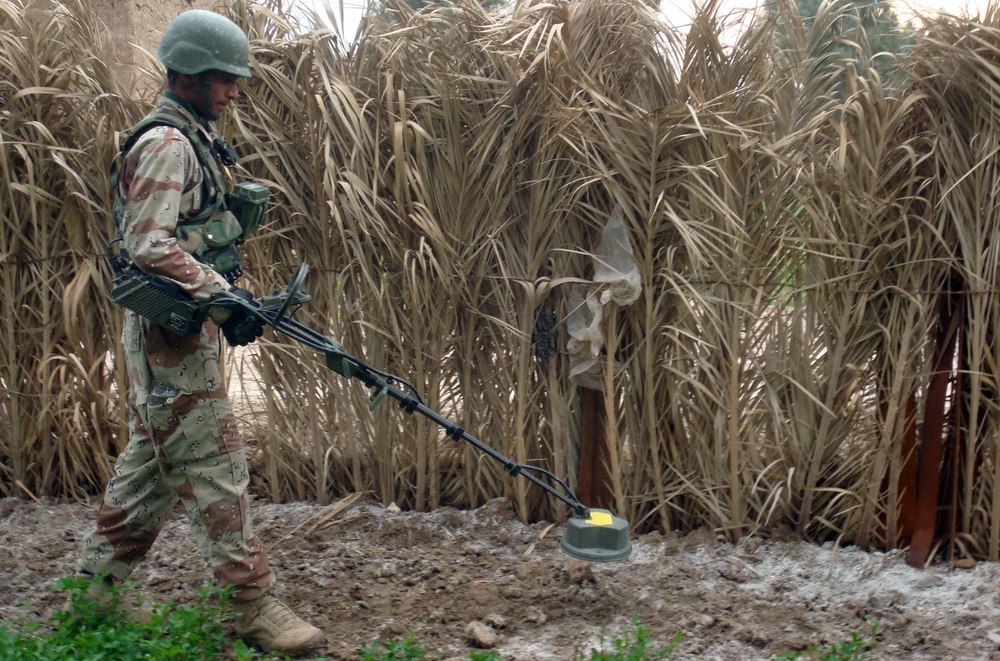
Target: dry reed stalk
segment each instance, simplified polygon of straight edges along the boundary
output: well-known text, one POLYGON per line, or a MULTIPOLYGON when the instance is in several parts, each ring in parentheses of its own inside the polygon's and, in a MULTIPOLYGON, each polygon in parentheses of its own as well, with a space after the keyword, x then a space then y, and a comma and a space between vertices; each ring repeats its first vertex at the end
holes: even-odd
POLYGON ((998 223, 995 184, 999 165, 992 147, 987 146, 997 135, 989 108, 996 102, 998 28, 996 7, 986 14, 986 23, 973 29, 961 21, 944 19, 933 22, 913 54, 917 63, 917 88, 927 96, 922 105, 925 121, 923 129, 935 137, 930 158, 936 175, 927 196, 935 203, 927 212, 928 221, 939 231, 950 250, 946 286, 956 292, 947 296, 960 303, 964 314, 956 380, 959 398, 952 398, 955 431, 947 437, 954 447, 960 483, 955 485, 956 500, 947 504, 959 515, 954 533, 965 539, 969 552, 995 559, 1000 555, 1000 535, 995 524, 1000 514, 996 485, 1000 477, 992 458, 997 456, 998 405, 996 399, 998 380, 996 342, 998 317, 995 297, 998 259, 995 237, 998 223))
POLYGON ((106 193, 114 126, 126 122, 136 105, 122 96, 106 61, 107 46, 91 14, 74 1, 47 15, 27 11, 19 2, 0 2, 2 106, 0 113, 0 169, 8 191, 0 200, 2 273, 2 333, 5 348, 0 363, 0 381, 4 390, 0 414, 6 432, 0 439, 0 461, 7 479, 0 481, 0 494, 14 495, 6 486, 18 480, 36 493, 77 495, 95 490, 109 476, 108 456, 116 453, 115 437, 122 438, 113 373, 107 369, 117 322, 104 303, 106 274, 96 258, 109 238, 108 216, 102 203, 106 193))
MULTIPOLYGON (((275 194, 266 225, 246 246, 250 288, 262 294, 286 282, 301 261, 313 266, 306 287, 314 298, 296 316, 342 341, 350 352, 415 382, 427 402, 515 460, 552 470, 573 484, 580 411, 565 348, 571 285, 604 291, 593 279, 596 247, 612 210, 618 209, 629 232, 642 287, 635 302, 606 306, 603 372, 614 507, 641 530, 709 526, 735 539, 753 531, 791 525, 813 539, 834 538, 887 547, 905 545, 913 533, 915 439, 924 432, 940 309, 962 299, 961 338, 947 412, 952 424, 942 490, 954 515, 951 549, 995 559, 1000 555, 996 327, 995 134, 997 16, 978 26, 953 18, 929 24, 902 65, 913 75, 888 86, 865 66, 865 45, 833 51, 825 28, 842 17, 830 4, 807 30, 788 2, 770 17, 786 29, 779 44, 768 21, 757 21, 731 48, 720 43, 726 20, 716 2, 698 12, 686 37, 659 23, 640 0, 574 0, 566 3, 516 2, 507 14, 490 14, 474 1, 418 12, 394 3, 369 19, 348 53, 336 33, 295 23, 281 2, 228 7, 252 37, 255 73, 234 116, 225 124, 242 158, 236 177, 263 180, 275 194), (555 340, 556 356, 542 355, 542 337, 555 340)), ((115 445, 123 442, 117 339, 120 315, 106 300, 107 275, 96 259, 110 235, 104 188, 115 135, 137 118, 145 101, 124 98, 101 60, 98 33, 82 3, 39 23, 10 0, 1 0, 0 170, 9 192, 1 201, 0 418, 0 494, 93 492, 105 480, 115 445)), ((259 379, 260 401, 243 416, 271 499, 319 499, 368 490, 403 507, 473 506, 505 494, 524 518, 563 516, 561 506, 431 425, 386 407, 369 414, 365 389, 330 372, 311 352, 269 333, 231 378, 259 379)), ((146 65, 139 78, 159 84, 159 73, 146 65)))

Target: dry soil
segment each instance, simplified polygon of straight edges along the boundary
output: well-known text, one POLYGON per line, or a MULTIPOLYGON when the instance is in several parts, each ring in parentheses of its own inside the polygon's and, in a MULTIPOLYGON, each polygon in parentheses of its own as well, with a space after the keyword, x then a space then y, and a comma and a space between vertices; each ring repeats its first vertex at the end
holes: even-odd
MULTIPOLYGON (((734 546, 707 532, 634 537, 632 558, 624 562, 592 564, 570 559, 558 551, 562 525, 522 524, 502 498, 473 511, 400 512, 365 498, 323 507, 311 504, 258 504, 253 507, 258 531, 269 548, 281 596, 328 633, 328 641, 314 654, 332 659, 353 659, 364 644, 409 635, 444 659, 465 657, 469 651, 488 645, 504 659, 523 661, 574 658, 629 631, 633 615, 653 634, 659 647, 683 631, 674 659, 762 659, 870 634, 869 617, 879 623, 872 659, 1000 659, 1000 565, 983 562, 970 569, 910 568, 900 553, 869 553, 852 547, 819 546, 792 539, 746 539, 734 546)), ((64 600, 51 589, 58 578, 70 574, 81 538, 94 524, 95 510, 83 504, 64 504, 0 499, 0 620, 12 623, 46 619, 64 600)), ((181 513, 175 515, 134 577, 148 599, 158 602, 192 600, 210 574, 181 513)))

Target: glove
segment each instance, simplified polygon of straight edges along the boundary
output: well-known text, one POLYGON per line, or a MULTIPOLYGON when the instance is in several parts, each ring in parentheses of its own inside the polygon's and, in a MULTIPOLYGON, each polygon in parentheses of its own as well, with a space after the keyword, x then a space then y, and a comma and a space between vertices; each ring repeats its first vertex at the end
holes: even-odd
MULTIPOLYGON (((263 334, 263 323, 241 305, 232 302, 232 312, 228 320, 221 325, 221 329, 226 339, 231 346, 245 346, 253 342, 263 334)), ((234 287, 230 292, 254 306, 259 307, 252 294, 245 289, 234 287)))

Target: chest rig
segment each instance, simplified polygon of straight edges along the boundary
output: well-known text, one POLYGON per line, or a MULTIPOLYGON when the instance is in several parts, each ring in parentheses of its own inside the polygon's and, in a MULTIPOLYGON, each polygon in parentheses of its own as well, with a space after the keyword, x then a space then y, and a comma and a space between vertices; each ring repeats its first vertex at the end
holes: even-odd
POLYGON ((195 121, 178 110, 160 105, 133 128, 116 158, 111 170, 112 188, 115 192, 114 218, 119 231, 123 230, 126 201, 119 188, 122 167, 127 154, 147 131, 157 126, 169 126, 181 132, 191 144, 202 172, 202 209, 192 217, 178 219, 175 235, 179 243, 198 260, 209 265, 232 284, 242 275, 237 246, 244 232, 241 222, 232 212, 223 168, 235 165, 236 155, 231 146, 219 136, 212 140, 204 129, 195 121))

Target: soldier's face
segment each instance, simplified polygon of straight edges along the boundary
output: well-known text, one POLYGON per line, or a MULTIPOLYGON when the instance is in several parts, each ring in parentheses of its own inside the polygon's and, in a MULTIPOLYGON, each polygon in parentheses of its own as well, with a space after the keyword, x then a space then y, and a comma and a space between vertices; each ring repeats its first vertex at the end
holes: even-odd
POLYGON ((208 73, 199 75, 190 75, 180 74, 178 83, 171 85, 170 89, 190 104, 199 115, 211 120, 218 120, 230 104, 239 97, 239 77, 220 71, 213 71, 208 73))
POLYGON ((239 97, 239 77, 223 72, 216 72, 208 78, 208 85, 203 102, 206 107, 197 109, 205 116, 213 120, 219 119, 229 105, 239 97))

